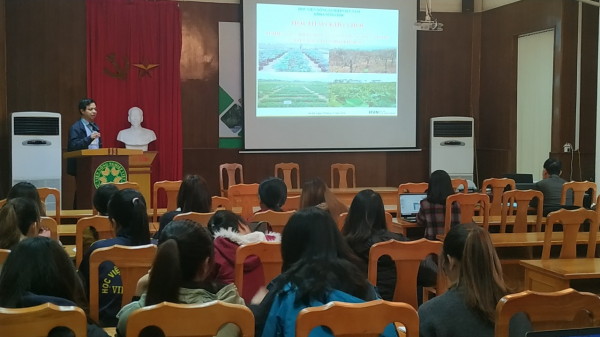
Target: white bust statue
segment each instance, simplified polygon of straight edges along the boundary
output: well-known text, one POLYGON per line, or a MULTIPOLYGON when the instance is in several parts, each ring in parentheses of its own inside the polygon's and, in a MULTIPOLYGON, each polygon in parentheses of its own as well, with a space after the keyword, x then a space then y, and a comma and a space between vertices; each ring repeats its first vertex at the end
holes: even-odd
POLYGON ((117 137, 117 140, 124 143, 127 149, 139 149, 144 151, 148 151, 148 144, 157 139, 154 131, 142 127, 141 124, 143 121, 143 111, 137 107, 133 107, 128 112, 128 120, 131 124, 131 127, 120 131, 117 137))

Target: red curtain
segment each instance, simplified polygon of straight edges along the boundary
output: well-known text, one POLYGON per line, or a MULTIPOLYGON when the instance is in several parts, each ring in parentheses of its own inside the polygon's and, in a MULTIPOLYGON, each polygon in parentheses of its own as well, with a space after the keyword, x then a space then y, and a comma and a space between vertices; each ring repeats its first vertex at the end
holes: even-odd
POLYGON ((136 106, 142 109, 144 119, 142 126, 155 132, 157 140, 149 145, 149 151, 159 151, 153 166, 152 183, 158 180, 180 180, 182 173, 182 139, 180 77, 180 63, 182 40, 181 15, 176 2, 166 1, 86 0, 88 73, 87 74, 88 96, 96 101, 98 108, 96 122, 100 128, 104 147, 125 147, 116 140, 118 132, 130 126, 127 113, 130 108, 136 106), (146 71, 140 68, 151 68, 146 71))

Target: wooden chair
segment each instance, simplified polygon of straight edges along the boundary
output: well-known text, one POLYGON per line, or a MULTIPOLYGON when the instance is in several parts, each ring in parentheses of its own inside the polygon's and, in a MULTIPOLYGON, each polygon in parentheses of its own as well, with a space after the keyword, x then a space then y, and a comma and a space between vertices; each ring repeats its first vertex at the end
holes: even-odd
POLYGON ((241 215, 244 219, 248 219, 252 218, 253 213, 253 208, 260 205, 258 194, 258 190, 259 184, 239 184, 230 186, 227 193, 228 197, 231 202, 232 207, 242 207, 241 215))
POLYGON ((400 195, 404 194, 413 193, 426 193, 426 192, 428 188, 428 183, 422 182, 424 183, 407 183, 399 185, 398 189, 397 204, 397 214, 399 218, 400 216, 401 207, 400 202, 400 195))
POLYGON ((163 181, 155 182, 153 189, 153 198, 152 202, 153 206, 153 222, 158 222, 158 190, 163 189, 167 196, 167 211, 173 211, 177 209, 177 197, 182 181, 180 180, 178 181, 163 181))
POLYGON ((40 226, 43 227, 47 228, 50 232, 51 233, 50 237, 55 240, 58 241, 59 239, 57 222, 52 218, 48 217, 41 217, 41 221, 40 226))
POLYGON ((276 277, 281 273, 283 261, 281 255, 281 244, 273 242, 259 242, 238 247, 236 252, 234 284, 236 285, 239 294, 243 293, 244 264, 247 257, 255 255, 260 259, 263 268, 264 276, 264 286, 266 286, 276 277))
POLYGON ((143 329, 149 326, 155 326, 161 329, 165 336, 179 336, 183 337, 194 336, 216 336, 223 325, 231 323, 239 327, 241 332, 240 337, 253 337, 255 332, 255 325, 254 316, 248 307, 243 305, 231 304, 220 301, 212 301, 207 303, 197 304, 177 304, 165 302, 135 310, 127 319, 126 336, 139 336, 143 329))
POLYGON ((143 276, 147 274, 153 263, 157 248, 155 245, 149 245, 129 247, 118 245, 110 247, 97 249, 90 255, 90 291, 90 316, 95 322, 99 321, 99 281, 98 270, 101 263, 106 261, 110 261, 119 269, 122 282, 122 307, 130 303, 133 296, 139 279, 143 276))
POLYGON ((79 219, 76 226, 76 233, 75 237, 76 249, 76 266, 78 267, 80 265, 83 256, 85 252, 83 246, 83 234, 86 228, 90 227, 94 227, 97 232, 100 240, 114 238, 115 236, 114 230, 107 216, 93 216, 79 219))
POLYGON ((338 188, 348 188, 347 179, 347 175, 349 170, 353 171, 352 172, 352 183, 351 187, 354 188, 356 187, 356 173, 355 166, 352 164, 341 163, 331 164, 331 188, 335 188, 334 181, 334 174, 337 170, 339 177, 339 181, 338 188))
POLYGON ((204 227, 207 227, 208 225, 209 220, 214 216, 215 212, 205 213, 187 212, 189 213, 183 213, 179 214, 174 217, 173 221, 178 220, 191 220, 198 223, 199 224, 204 227))
POLYGON ((2 199, 1 201, 0 199, 0 208, 2 208, 6 203, 6 199, 2 199))
POLYGON ((473 217, 475 214, 476 208, 479 204, 479 214, 484 216, 483 227, 487 230, 489 230, 489 211, 490 203, 488 194, 476 193, 467 194, 465 193, 458 193, 447 197, 446 202, 445 229, 444 234, 449 232, 451 224, 451 215, 452 203, 455 202, 460 206, 460 214, 461 212, 460 221, 462 223, 473 223, 473 217))
POLYGON ((554 224, 562 224, 563 228, 563 239, 562 246, 559 258, 564 259, 572 259, 576 258, 577 235, 580 229, 582 223, 589 219, 589 234, 587 254, 586 258, 595 258, 596 240, 598 229, 598 214, 594 211, 582 209, 570 210, 562 209, 558 211, 548 214, 546 222, 544 241, 541 260, 550 259, 550 252, 552 244, 552 236, 554 224))
MULTIPOLYGON (((501 222, 500 233, 506 233, 507 219, 508 216, 515 216, 515 221, 513 227, 513 233, 524 233, 528 231, 528 223, 527 219, 530 201, 537 198, 539 205, 543 205, 544 200, 542 191, 529 190, 525 191, 521 190, 511 190, 504 193, 502 197, 501 222), (513 207, 516 202, 517 208, 513 207)), ((535 228, 535 232, 541 232, 542 230, 543 207, 537 207, 537 214, 535 228)))
POLYGON ((547 293, 541 293, 529 291, 530 290, 505 296, 499 301, 496 307, 495 320, 495 337, 509 337, 509 324, 512 317, 519 312, 523 312, 527 315, 535 330, 540 330, 574 328, 580 328, 594 326, 600 326, 600 297, 595 294, 583 292, 578 292, 570 288, 559 291, 547 293), (580 320, 574 321, 582 316, 585 316, 583 322, 580 320))
MULTIPOLYGON (((341 232, 345 224, 345 221, 347 217, 348 213, 349 212, 345 212, 340 214, 337 221, 338 228, 341 232)), ((386 222, 386 226, 388 231, 392 231, 393 225, 394 227, 393 219, 392 215, 388 212, 385 212, 386 222)))
POLYGON ((292 182, 291 175, 293 170, 296 170, 296 188, 301 188, 300 184, 300 180, 299 165, 296 163, 280 163, 275 165, 275 172, 274 176, 278 178, 278 171, 281 170, 283 175, 283 179, 288 189, 294 188, 292 182))
POLYGON ((300 206, 300 195, 296 196, 288 196, 285 204, 281 207, 283 211, 295 211, 299 210, 300 206))
POLYGON ((491 202, 490 211, 490 215, 496 216, 501 215, 502 205, 502 197, 506 187, 509 186, 511 190, 515 190, 516 186, 514 179, 502 178, 491 178, 483 181, 481 188, 482 193, 487 193, 487 187, 491 188, 492 195, 491 202))
POLYGON ((281 233, 283 232, 283 230, 289 219, 296 211, 280 212, 275 212, 267 209, 267 211, 255 214, 252 220, 254 222, 266 221, 270 224, 271 228, 274 232, 281 233))
POLYGON ((129 189, 133 189, 139 191, 140 191, 138 183, 134 182, 132 182, 126 181, 128 182, 114 183, 109 183, 114 185, 120 190, 129 189))
POLYGON ((54 218, 57 224, 61 224, 61 203, 60 192, 59 190, 55 188, 50 188, 44 187, 42 188, 37 188, 41 201, 45 204, 46 198, 50 195, 54 196, 55 200, 56 209, 54 218))
POLYGON ((453 178, 452 181, 452 185, 454 189, 457 193, 459 188, 462 184, 463 188, 463 192, 461 193, 468 193, 468 184, 467 180, 459 178, 453 178))
POLYGON ((405 303, 399 303, 377 300, 364 303, 353 303, 331 302, 323 306, 307 308, 302 310, 298 315, 296 321, 296 337, 308 337, 311 331, 315 328, 322 326, 329 328, 334 336, 377 336, 383 333, 384 330, 389 323, 400 322, 406 329, 406 337, 419 337, 419 320, 417 312, 414 308, 405 303))
POLYGON ((48 336, 51 330, 57 327, 66 327, 73 331, 75 337, 87 337, 87 319, 85 313, 81 308, 72 306, 57 306, 50 303, 47 303, 32 307, 15 309, 10 308, 0 308, 0 336, 8 336, 33 337, 48 336))
MULTIPOLYGON (((403 302, 407 303, 416 309, 418 308, 417 295, 416 291, 417 287, 417 276, 421 262, 430 254, 441 254, 443 243, 440 241, 432 241, 425 239, 420 239, 415 241, 405 242, 392 240, 378 243, 372 246, 369 253, 368 276, 369 280, 373 285, 377 285, 377 267, 379 258, 385 255, 389 256, 395 262, 397 275, 393 301, 397 302, 403 302)), ((436 289, 436 293, 440 295, 445 292, 446 286, 441 271, 439 272, 436 289)))
POLYGON ((232 186, 238 184, 244 184, 243 173, 243 168, 241 164, 235 163, 226 163, 220 165, 219 170, 220 183, 221 191, 221 196, 227 196, 227 189, 232 186), (226 170, 228 179, 228 188, 225 188, 223 176, 223 170, 226 170), (239 168, 240 181, 238 183, 235 178, 236 172, 239 168))
POLYGON ((572 181, 563 184, 562 190, 561 201, 561 205, 566 205, 566 198, 568 190, 573 190, 573 206, 583 207, 583 202, 584 196, 587 191, 591 189, 592 191, 591 200, 596 200, 596 183, 587 181, 581 182, 572 181))
POLYGON ((211 199, 211 204, 212 202, 211 209, 212 211, 216 211, 220 209, 223 209, 231 211, 232 209, 231 202, 228 198, 224 197, 217 196, 213 196, 211 199))
POLYGON ((1 265, 5 262, 8 257, 9 253, 10 255, 10 250, 4 249, 0 249, 0 265, 1 265))

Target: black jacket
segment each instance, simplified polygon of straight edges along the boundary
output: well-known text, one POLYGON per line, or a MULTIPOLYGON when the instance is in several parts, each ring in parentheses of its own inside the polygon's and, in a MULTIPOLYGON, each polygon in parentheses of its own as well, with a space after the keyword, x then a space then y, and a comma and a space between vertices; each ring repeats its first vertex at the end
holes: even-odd
MULTIPOLYGON (((67 148, 67 152, 82 150, 87 149, 92 142, 93 141, 89 135, 88 137, 86 132, 85 127, 80 119, 70 127, 69 132, 68 144, 67 148)), ((67 172, 69 175, 76 176, 77 174, 77 166, 75 158, 68 158, 67 161, 67 172)), ((99 137, 99 148, 102 148, 102 141, 99 137)))

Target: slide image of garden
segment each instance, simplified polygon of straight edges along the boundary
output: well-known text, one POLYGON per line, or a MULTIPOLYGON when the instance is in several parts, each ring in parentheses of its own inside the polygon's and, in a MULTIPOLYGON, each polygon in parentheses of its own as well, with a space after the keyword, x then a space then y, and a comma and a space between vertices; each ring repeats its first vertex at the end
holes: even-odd
POLYGON ((347 80, 337 80, 329 85, 329 107, 396 107, 396 83, 392 82, 387 82, 373 81, 366 83, 355 83, 359 81, 347 80))
POLYGON ((221 117, 221 121, 234 133, 238 133, 242 129, 243 125, 243 110, 241 106, 237 104, 233 104, 221 117))
POLYGON ((329 53, 329 62, 330 72, 337 73, 396 73, 397 64, 397 49, 387 49, 367 50, 337 49, 331 49, 329 53))
POLYGON ((287 49, 269 48, 269 49, 259 49, 259 71, 264 72, 327 72, 329 69, 329 54, 327 50, 315 49, 305 49, 299 48, 287 49))
POLYGON ((329 107, 329 91, 327 82, 294 81, 258 80, 258 108, 288 108, 311 107, 329 107))

